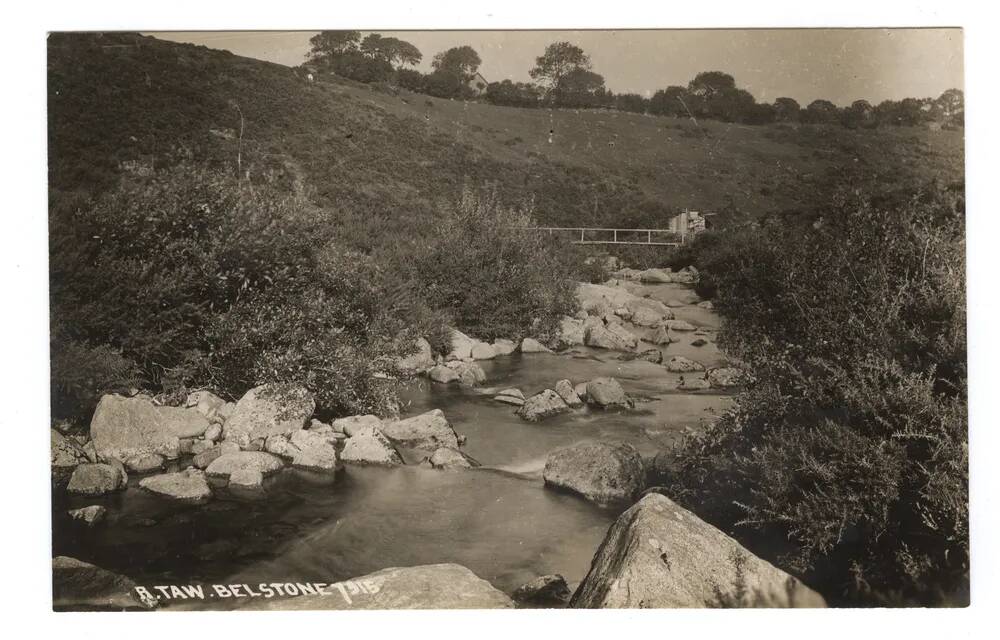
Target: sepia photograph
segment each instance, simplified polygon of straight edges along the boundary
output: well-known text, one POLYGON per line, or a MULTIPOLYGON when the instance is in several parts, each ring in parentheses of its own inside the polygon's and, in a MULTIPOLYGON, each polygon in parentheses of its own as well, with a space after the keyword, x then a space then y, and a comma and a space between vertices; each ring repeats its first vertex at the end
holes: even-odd
POLYGON ((310 30, 53 30, 45 35, 45 79, 51 567, 51 609, 57 612, 463 609, 965 608, 971 595, 964 36, 962 27, 760 28, 530 29, 322 29, 310 30))

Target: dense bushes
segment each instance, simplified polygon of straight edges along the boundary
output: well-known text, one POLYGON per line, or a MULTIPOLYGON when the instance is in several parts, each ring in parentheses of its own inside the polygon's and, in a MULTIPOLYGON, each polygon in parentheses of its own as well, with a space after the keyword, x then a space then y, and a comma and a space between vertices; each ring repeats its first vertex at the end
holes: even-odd
POLYGON ((706 435, 692 439, 679 452, 673 490, 686 502, 722 524, 787 535, 797 548, 786 560, 827 586, 828 595, 864 602, 961 602, 968 583, 968 498, 964 268, 964 213, 954 193, 938 191, 887 207, 856 198, 843 199, 817 225, 800 227, 772 225, 717 237, 701 248, 715 257, 699 264, 719 289, 716 305, 726 318, 724 344, 733 355, 743 360, 754 376, 736 404, 706 435))
POLYGON ((405 331, 384 316, 376 269, 359 258, 340 254, 328 242, 330 233, 321 213, 297 198, 275 194, 267 186, 239 184, 227 175, 184 165, 146 178, 128 180, 94 204, 71 212, 55 212, 50 220, 53 372, 53 394, 62 400, 55 406, 68 414, 85 414, 96 393, 139 381, 152 389, 169 390, 205 384, 234 398, 261 381, 305 381, 329 410, 383 410, 390 398, 370 382, 405 331), (72 363, 84 359, 96 370, 89 394, 79 390, 72 363))
POLYGON ((516 338, 528 335, 544 337, 554 330, 560 314, 572 314, 576 307, 573 279, 578 277, 582 260, 575 252, 564 250, 557 241, 522 228, 533 226, 529 210, 504 207, 493 191, 479 196, 466 188, 459 205, 449 211, 437 224, 426 245, 411 257, 413 286, 420 287, 430 306, 449 313, 459 328, 481 339, 516 338))

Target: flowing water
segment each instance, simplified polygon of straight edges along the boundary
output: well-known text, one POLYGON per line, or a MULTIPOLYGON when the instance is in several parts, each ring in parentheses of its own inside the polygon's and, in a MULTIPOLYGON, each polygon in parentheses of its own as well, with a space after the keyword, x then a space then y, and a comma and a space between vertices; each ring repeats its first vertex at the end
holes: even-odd
MULTIPOLYGON (((545 489, 541 477, 546 455, 555 448, 592 438, 630 442, 649 457, 727 406, 731 398, 715 391, 677 392, 680 376, 647 361, 619 361, 620 354, 581 347, 561 355, 536 354, 514 355, 482 363, 488 379, 486 388, 472 389, 438 385, 421 378, 403 390, 407 416, 440 407, 458 432, 468 436, 464 451, 485 467, 474 470, 439 471, 415 466, 384 468, 348 466, 336 479, 290 469, 269 480, 264 495, 234 495, 222 489, 207 506, 179 505, 144 492, 133 476, 126 491, 97 500, 53 495, 54 554, 75 557, 123 574, 143 585, 340 581, 388 567, 449 562, 461 564, 507 593, 538 575, 561 572, 571 585, 582 579, 597 548, 620 509, 598 507, 576 496, 545 489), (615 376, 637 403, 634 411, 618 413, 584 409, 531 424, 514 416, 514 408, 491 400, 496 390, 517 386, 528 396, 567 378, 576 383, 600 376, 615 376), (90 530, 73 525, 65 510, 100 503, 108 507, 107 521, 90 530)), ((663 348, 665 356, 681 355, 715 367, 724 361, 714 342, 719 319, 709 311, 688 304, 674 309, 676 316, 698 326, 703 336, 678 332, 679 342, 663 348), (711 341, 701 348, 690 345, 699 336, 711 341)), ((630 286, 633 291, 667 301, 693 302, 690 291, 678 285, 630 286)), ((205 607, 218 608, 219 601, 205 601, 205 607)))

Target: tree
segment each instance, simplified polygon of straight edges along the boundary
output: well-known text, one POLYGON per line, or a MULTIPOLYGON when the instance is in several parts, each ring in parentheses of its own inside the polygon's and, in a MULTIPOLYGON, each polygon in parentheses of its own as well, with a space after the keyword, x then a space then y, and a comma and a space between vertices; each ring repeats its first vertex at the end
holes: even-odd
POLYGON ((392 37, 384 37, 376 33, 372 33, 365 37, 359 48, 362 53, 375 60, 381 60, 393 65, 409 64, 414 65, 418 64, 422 58, 421 52, 411 43, 392 37))
POLYGON ((638 113, 645 113, 649 104, 649 100, 638 94, 627 93, 625 94, 619 94, 614 97, 614 104, 616 109, 627 112, 638 113))
POLYGON ((686 105, 689 101, 690 95, 685 87, 677 86, 670 86, 665 89, 656 91, 650 100, 649 109, 650 113, 678 117, 689 117, 686 105))
POLYGON ((807 106, 803 115, 803 122, 815 124, 827 124, 835 122, 839 119, 839 109, 832 103, 826 100, 818 99, 812 102, 807 106))
POLYGON ((436 54, 432 62, 432 68, 437 72, 454 74, 461 78, 463 83, 467 83, 474 76, 482 62, 478 54, 470 45, 457 46, 436 54))
POLYGON ((877 124, 874 107, 866 100, 856 100, 851 106, 844 110, 843 115, 842 122, 847 128, 870 127, 877 124))
POLYGON ((778 122, 799 122, 801 107, 797 101, 788 97, 780 97, 774 101, 775 119, 778 122))
POLYGON ((956 126, 964 126, 964 95, 961 90, 953 88, 945 91, 941 95, 935 102, 935 106, 944 124, 948 124, 956 126))
POLYGON ((567 74, 578 71, 589 71, 591 67, 590 57, 580 48, 566 41, 553 43, 547 46, 543 55, 536 59, 536 66, 529 71, 531 78, 544 84, 550 92, 556 89, 567 74))
POLYGON ((357 31, 323 31, 310 38, 311 49, 308 55, 310 62, 330 62, 336 56, 357 50, 361 34, 357 31))
POLYGON ((556 105, 566 107, 594 107, 598 106, 605 93, 604 78, 600 74, 581 68, 577 68, 563 75, 550 92, 550 96, 556 105))
POLYGON ((700 72, 689 82, 688 91, 693 95, 706 101, 710 100, 727 90, 731 90, 735 89, 735 80, 733 76, 719 71, 700 72))
POLYGON ((539 102, 540 94, 538 87, 529 83, 513 82, 508 79, 501 82, 494 82, 489 84, 485 93, 485 100, 492 104, 517 107, 537 107, 539 102))

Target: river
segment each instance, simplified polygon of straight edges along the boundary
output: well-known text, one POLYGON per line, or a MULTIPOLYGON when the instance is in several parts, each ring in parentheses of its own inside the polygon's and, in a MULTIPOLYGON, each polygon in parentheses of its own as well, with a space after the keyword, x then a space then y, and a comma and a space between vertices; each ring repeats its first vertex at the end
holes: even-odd
MULTIPOLYGON (((348 466, 336 479, 289 469, 268 482, 265 494, 254 499, 221 491, 203 507, 176 504, 143 491, 133 475, 125 492, 97 499, 71 497, 61 493, 53 496, 53 554, 71 556, 128 576, 141 585, 285 582, 335 582, 389 567, 450 562, 461 564, 507 593, 540 574, 561 573, 572 587, 585 576, 595 551, 621 508, 600 508, 578 497, 545 489, 540 475, 548 451, 589 438, 629 441, 646 457, 675 442, 686 428, 695 428, 730 405, 731 396, 715 391, 677 392, 680 375, 643 360, 623 362, 617 353, 581 347, 559 355, 517 354, 481 363, 487 375, 487 386, 475 389, 439 385, 420 378, 403 389, 406 416, 440 407, 459 434, 468 436, 464 451, 484 466, 475 470, 438 471, 413 465, 395 468, 348 466), (528 396, 567 378, 576 383, 600 376, 615 376, 637 403, 634 411, 623 413, 584 409, 531 424, 515 416, 512 407, 491 400, 495 390, 517 386, 528 396), (92 529, 74 526, 65 510, 98 503, 108 507, 107 521, 92 529)), ((677 318, 693 323, 702 335, 679 333, 680 342, 662 348, 666 356, 682 355, 712 367, 724 362, 715 344, 718 316, 694 305, 693 293, 681 285, 631 285, 629 290, 665 301, 688 302, 674 309, 677 318), (690 345, 699 336, 710 340, 702 348, 690 345)), ((218 602, 204 601, 205 608, 218 608, 218 602)))

